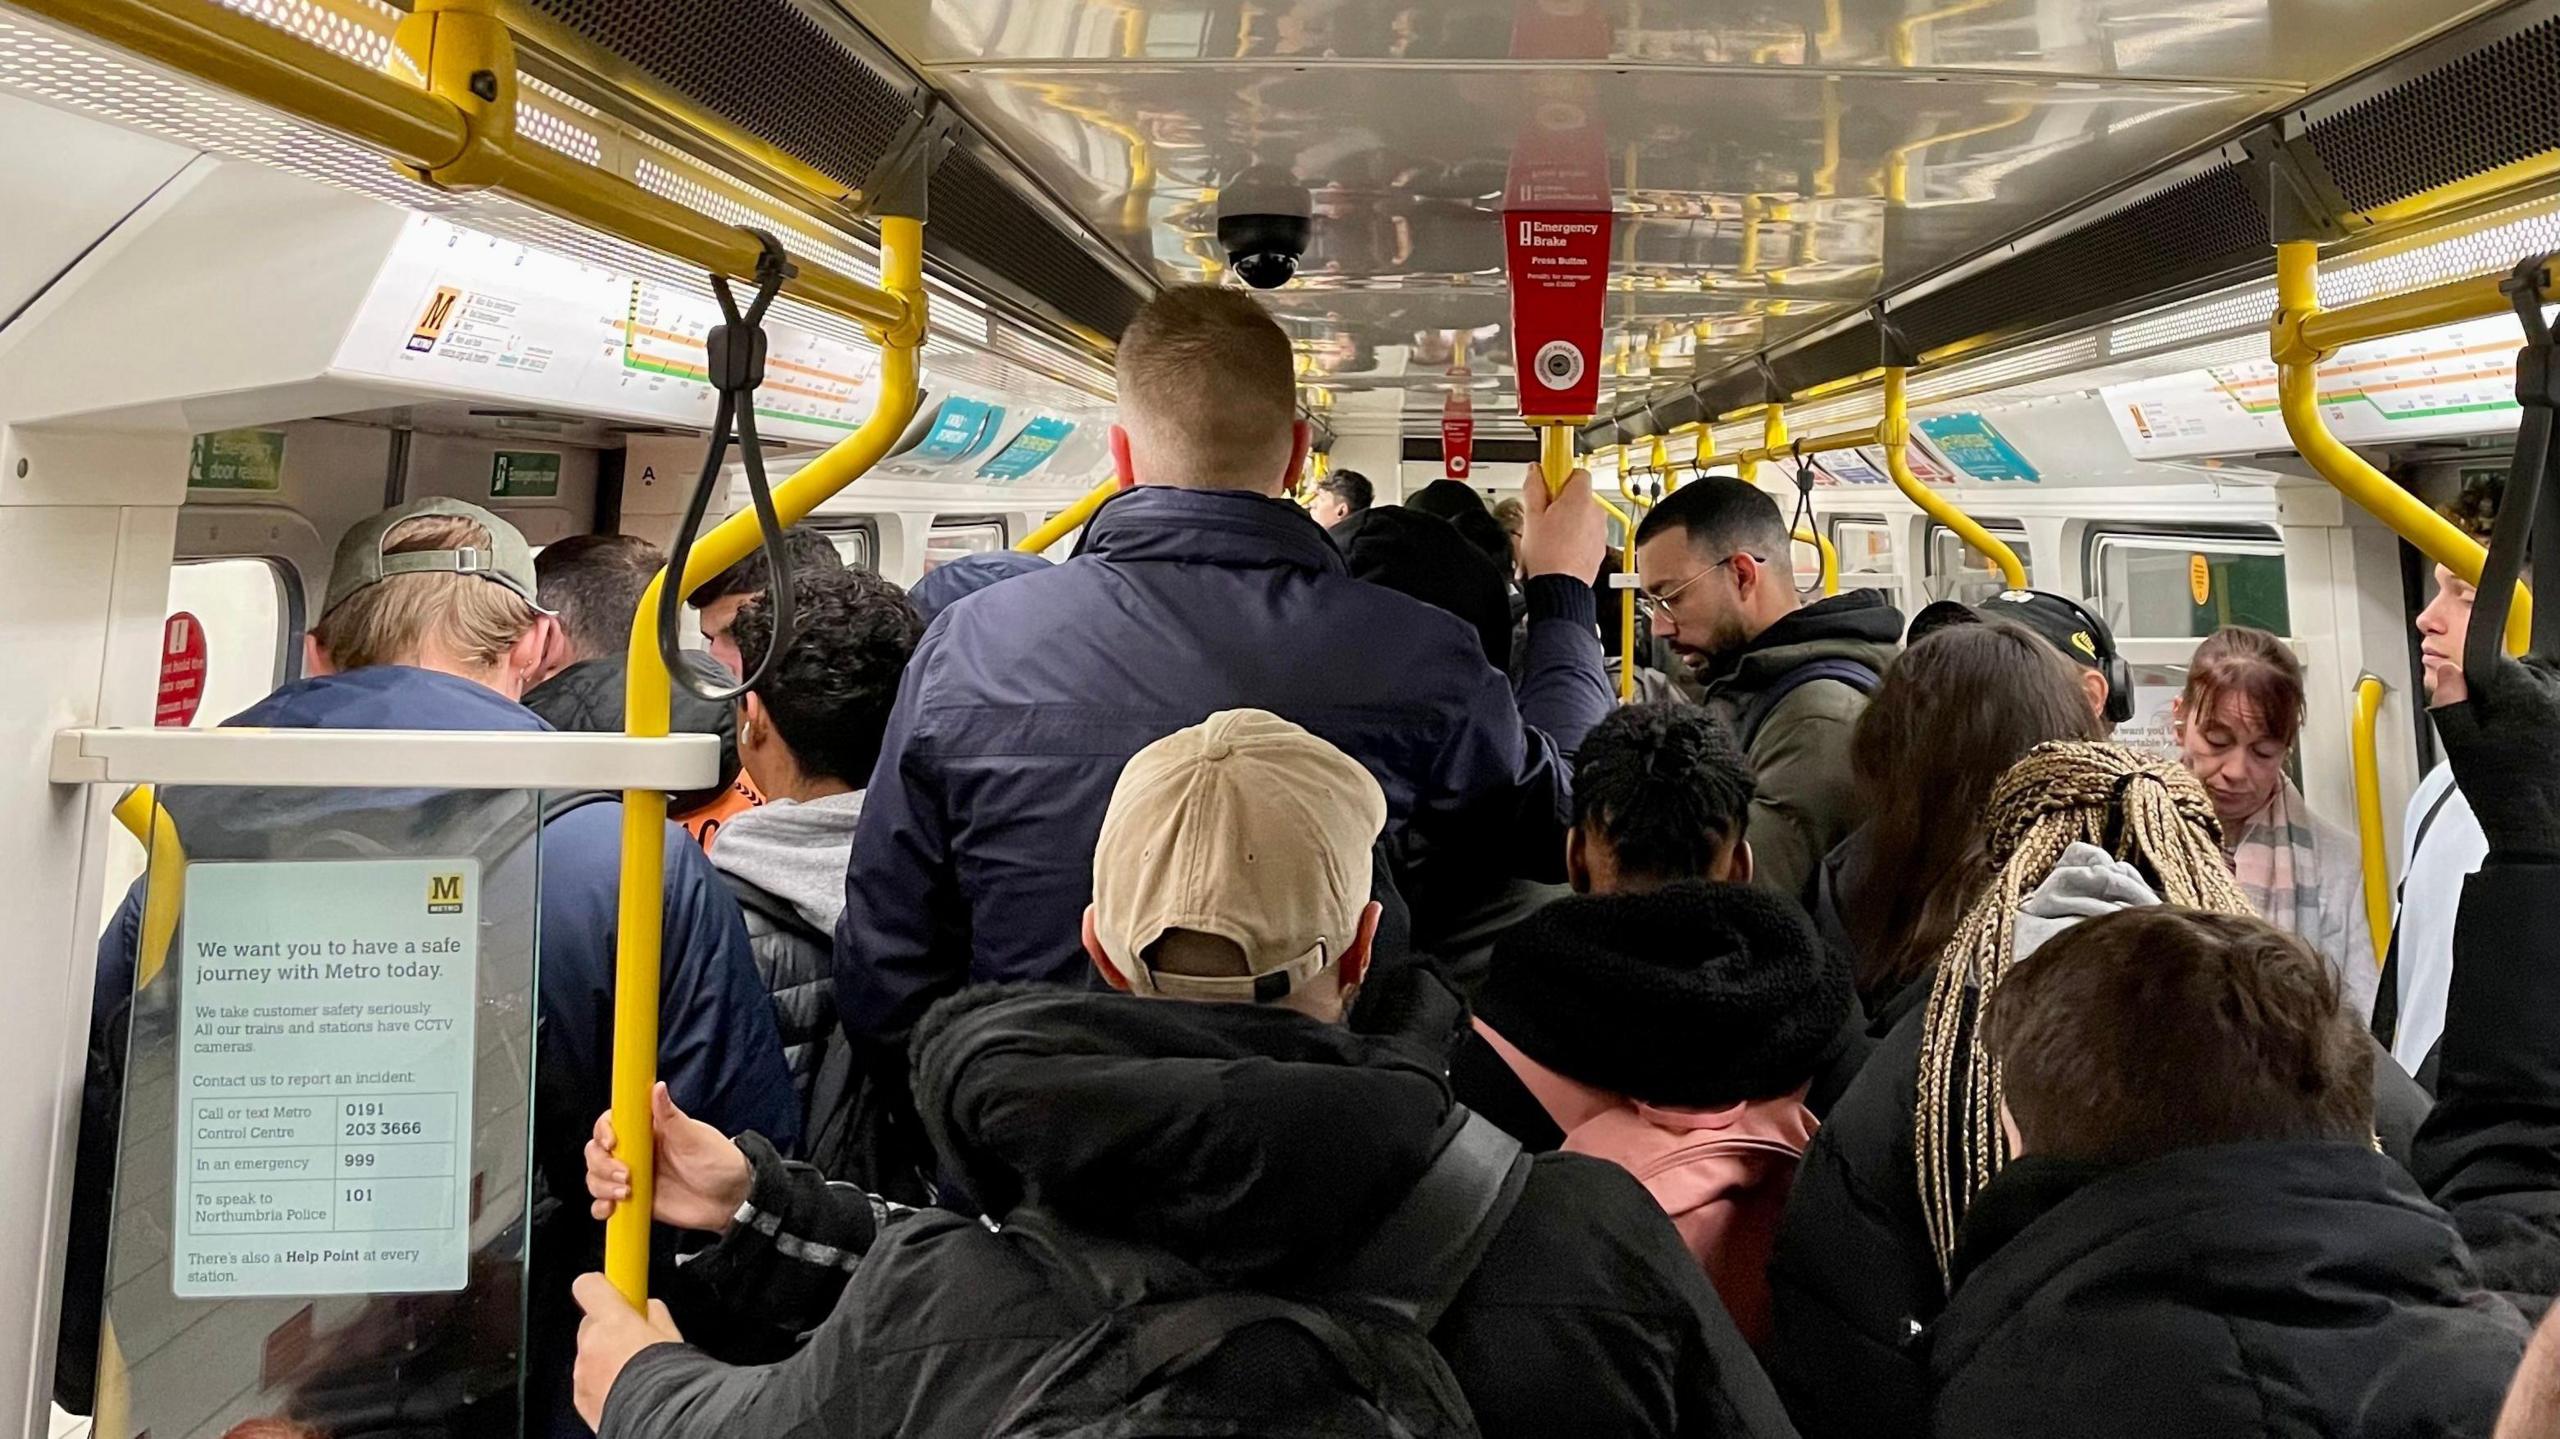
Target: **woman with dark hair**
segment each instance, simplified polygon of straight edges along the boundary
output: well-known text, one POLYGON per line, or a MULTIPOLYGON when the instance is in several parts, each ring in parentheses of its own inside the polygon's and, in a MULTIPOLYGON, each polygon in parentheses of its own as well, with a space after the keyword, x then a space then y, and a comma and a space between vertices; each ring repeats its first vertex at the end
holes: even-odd
POLYGON ((2261 629, 2226 627, 2205 640, 2196 651, 2172 715, 2184 762, 2209 794, 2222 828, 2222 846, 2243 891, 2265 919, 2305 940, 2337 970, 2347 1002, 2359 1017, 2370 1021, 2378 983, 2377 960, 2363 903, 2360 845, 2355 835, 2314 815, 2284 768, 2302 729, 2305 701, 2302 665, 2284 641, 2261 629))
POLYGON ((2023 755, 2044 741, 2103 739, 2105 724, 2093 714, 2074 666, 2038 635, 2011 623, 1990 622, 1949 627, 1928 635, 1895 659, 1853 733, 1851 757, 1860 790, 1871 804, 1867 820, 1827 857, 1815 878, 1810 907, 1827 938, 1853 955, 1859 996, 1880 1034, 1925 993, 1927 974, 1983 879, 1982 812, 1996 780, 2023 755))

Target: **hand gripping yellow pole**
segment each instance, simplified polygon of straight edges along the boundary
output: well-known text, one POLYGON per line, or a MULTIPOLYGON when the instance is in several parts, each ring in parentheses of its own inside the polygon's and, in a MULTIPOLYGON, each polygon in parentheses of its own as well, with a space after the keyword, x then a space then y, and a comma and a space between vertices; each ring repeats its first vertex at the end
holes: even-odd
POLYGON ((1909 422, 1907 406, 1907 367, 1893 366, 1885 368, 1884 416, 1876 428, 1876 438, 1885 450, 1890 478, 1900 492, 1927 515, 1956 532, 1965 543, 1997 565, 2007 589, 2025 589, 2028 584, 2025 568, 2013 550, 1944 497, 1929 490, 1911 471, 1908 460, 1909 422))
POLYGON ((1540 469, 1551 496, 1559 492, 1570 478, 1575 462, 1573 429, 1570 422, 1561 420, 1536 421, 1540 436, 1540 469))
MULTIPOLYGON (((2272 358, 2278 367, 2279 401, 2285 428, 2304 459, 2331 485, 2438 564, 2476 585, 2485 565, 2486 549, 2356 454, 2330 431, 2318 407, 2317 366, 2330 339, 2341 344, 2507 309, 2492 280, 2484 286, 2489 308, 2476 311, 2442 297, 2468 295, 2471 306, 2483 303, 2483 284, 2445 286, 2326 314, 2327 324, 2317 302, 2317 243, 2289 240, 2278 245, 2278 308, 2271 331, 2272 358)), ((2505 638, 2509 653, 2524 653, 2530 634, 2531 596, 2519 583, 2509 612, 2505 638)))
POLYGON ((2380 678, 2366 672, 2355 685, 2351 751, 2361 855, 2363 897, 2377 968, 2384 964, 2392 922, 2377 744, 2378 716, 2388 688, 2380 678))
MULTIPOLYGON (((607 1223, 605 1273, 616 1289, 637 1308, 646 1302, 654 1160, 650 1115, 658 1048, 667 795, 661 790, 626 790, 624 796, 613 1046, 612 1111, 619 1155, 630 1170, 630 1195, 607 1223)), ((908 321, 877 334, 883 346, 879 404, 862 426, 773 489, 775 516, 785 526, 796 523, 879 461, 902 435, 916 411, 926 309, 922 272, 922 222, 885 215, 880 218, 883 287, 903 302, 908 321)), ((661 592, 670 579, 662 570, 643 595, 633 621, 628 657, 625 730, 634 737, 664 737, 670 730, 671 680, 658 648, 655 624, 661 592)), ((756 550, 762 537, 755 514, 751 509, 730 516, 701 536, 678 586, 686 593, 756 550)))

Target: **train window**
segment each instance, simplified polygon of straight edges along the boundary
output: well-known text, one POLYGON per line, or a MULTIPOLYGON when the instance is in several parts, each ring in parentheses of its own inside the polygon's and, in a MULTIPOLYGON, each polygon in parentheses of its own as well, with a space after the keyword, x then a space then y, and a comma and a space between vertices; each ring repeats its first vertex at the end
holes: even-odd
MULTIPOLYGON (((2006 588, 2005 580, 1996 564, 1987 556, 1974 549, 1949 527, 1933 524, 1930 537, 1927 592, 1931 601, 1953 598, 1968 605, 1979 604, 2006 588)), ((2027 571, 2032 585, 2034 566, 2032 547, 2023 530, 1994 523, 1984 526, 1995 537, 2009 546, 2027 571)))
POLYGON ((923 570, 929 572, 943 564, 970 554, 991 552, 1002 548, 1006 542, 1003 521, 992 518, 936 520, 926 540, 923 570))
MULTIPOLYGON (((1837 554, 1841 589, 1878 588, 1898 598, 1903 580, 1893 545, 1891 527, 1881 519, 1840 518, 1831 522, 1830 535, 1837 554)), ((1798 546, 1798 563, 1803 563, 1803 546, 1798 546)), ((1808 570, 1800 573, 1799 578, 1816 571, 1808 570)))
POLYGON ((2283 550, 2277 538, 2100 532, 2092 537, 2089 568, 2101 610, 2120 638, 2202 638, 2227 625, 2250 625, 2282 636, 2290 633, 2283 550))
POLYGON ((873 532, 867 525, 841 529, 829 528, 825 533, 837 551, 842 564, 848 568, 869 571, 876 569, 873 532))
POLYGON ((185 613, 200 630, 204 654, 202 694, 189 725, 208 728, 249 707, 298 671, 300 619, 296 580, 287 567, 262 558, 224 558, 177 563, 170 572, 169 605, 171 617, 185 613))

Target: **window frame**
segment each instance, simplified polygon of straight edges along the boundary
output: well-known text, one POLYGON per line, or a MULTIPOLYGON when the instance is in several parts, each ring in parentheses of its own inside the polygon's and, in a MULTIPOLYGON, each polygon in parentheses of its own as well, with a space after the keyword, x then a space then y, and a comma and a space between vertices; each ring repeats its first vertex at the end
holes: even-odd
MULTIPOLYGON (((2105 590, 2104 548, 2110 541, 2128 549, 2190 554, 2200 551, 2273 556, 2283 563, 2287 558, 2281 533, 2275 526, 2252 524, 2195 524, 2160 526, 2093 522, 2082 535, 2081 566, 2091 605, 2116 633, 2120 645, 2145 641, 2198 643, 2204 636, 2168 636, 2125 633, 2111 611, 2111 597, 2105 590)), ((2292 642, 2292 613, 2289 566, 2286 574, 2287 632, 2278 637, 2292 642)), ((2129 623, 2132 614, 2128 597, 2126 618, 2129 623)))
MULTIPOLYGON (((1932 519, 1925 535, 1922 584, 1923 594, 1935 599, 1931 582, 1946 578, 1962 579, 1968 573, 1961 565, 1954 571, 1942 571, 1939 566, 1939 543, 1942 538, 1957 541, 1959 561, 1961 552, 1969 546, 1953 527, 1932 519)), ((1976 519, 1987 533, 2018 551, 2022 567, 2026 570, 2030 587, 2034 585, 2033 539, 2023 522, 2015 519, 1976 519)), ((1991 573, 1998 577, 1996 566, 1991 573)), ((1946 598, 1957 598, 1951 592, 1946 598)))
POLYGON ((871 519, 845 520, 818 518, 810 522, 837 548, 839 559, 844 559, 843 548, 839 541, 848 536, 859 541, 868 562, 858 567, 846 561, 848 568, 859 568, 878 574, 881 545, 878 525, 871 519))
MULTIPOLYGON (((997 542, 986 550, 973 550, 966 553, 991 553, 1005 548, 1012 540, 1009 526, 1002 514, 973 513, 963 514, 935 514, 927 527, 924 539, 923 554, 928 557, 932 554, 935 536, 944 532, 980 528, 993 528, 997 542)), ((929 573, 934 566, 926 566, 923 572, 929 573)))
MULTIPOLYGON (((173 556, 170 567, 172 575, 181 568, 211 564, 249 562, 264 566, 277 590, 275 647, 276 658, 268 687, 269 691, 302 677, 303 646, 298 642, 308 627, 305 598, 300 570, 289 558, 266 554, 242 553, 221 553, 173 556)), ((164 596, 163 612, 169 609, 169 599, 164 596)))

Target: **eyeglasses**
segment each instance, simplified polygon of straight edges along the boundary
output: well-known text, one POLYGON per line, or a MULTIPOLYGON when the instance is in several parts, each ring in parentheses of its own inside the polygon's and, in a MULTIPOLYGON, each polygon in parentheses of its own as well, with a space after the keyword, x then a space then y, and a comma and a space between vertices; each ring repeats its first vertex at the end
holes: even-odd
POLYGON ((1658 594, 1640 590, 1637 594, 1637 609, 1640 617, 1650 624, 1659 616, 1663 617, 1676 629, 1677 621, 1670 608, 1678 596, 1714 572, 1747 557, 1761 564, 1769 563, 1764 557, 1738 552, 1702 570, 1669 589, 1658 594))

